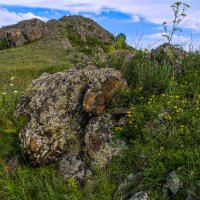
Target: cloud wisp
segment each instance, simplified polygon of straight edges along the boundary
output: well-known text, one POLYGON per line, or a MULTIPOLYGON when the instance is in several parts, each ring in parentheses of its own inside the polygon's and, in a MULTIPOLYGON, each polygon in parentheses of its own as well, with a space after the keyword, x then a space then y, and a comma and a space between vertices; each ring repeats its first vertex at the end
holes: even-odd
POLYGON ((37 18, 43 21, 47 21, 48 19, 44 17, 42 17, 35 15, 34 14, 30 12, 24 13, 20 13, 10 12, 6 9, 4 8, 0 8, 0 27, 2 26, 11 25, 23 20, 29 20, 27 19, 37 18))

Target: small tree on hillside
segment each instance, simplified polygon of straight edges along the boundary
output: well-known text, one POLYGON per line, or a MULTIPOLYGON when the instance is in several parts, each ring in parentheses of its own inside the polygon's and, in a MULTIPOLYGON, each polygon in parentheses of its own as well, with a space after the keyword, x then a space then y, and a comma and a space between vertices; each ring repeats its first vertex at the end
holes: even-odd
POLYGON ((122 33, 119 33, 116 38, 116 47, 120 49, 125 47, 126 45, 126 35, 122 33))

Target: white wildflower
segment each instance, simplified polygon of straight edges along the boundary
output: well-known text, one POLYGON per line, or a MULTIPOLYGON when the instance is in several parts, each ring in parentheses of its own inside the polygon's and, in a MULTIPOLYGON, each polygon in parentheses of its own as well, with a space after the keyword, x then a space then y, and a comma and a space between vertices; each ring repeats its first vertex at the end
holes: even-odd
POLYGON ((15 77, 13 75, 10 80, 11 80, 11 81, 15 79, 15 77))

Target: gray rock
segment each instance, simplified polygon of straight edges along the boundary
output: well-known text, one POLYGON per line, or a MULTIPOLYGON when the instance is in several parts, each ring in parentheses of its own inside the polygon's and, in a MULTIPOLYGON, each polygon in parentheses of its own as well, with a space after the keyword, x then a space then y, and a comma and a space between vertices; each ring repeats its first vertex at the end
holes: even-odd
POLYGON ((182 187, 183 187, 183 183, 181 181, 177 176, 175 172, 176 171, 173 171, 169 173, 166 179, 166 183, 163 188, 163 193, 167 196, 169 192, 169 191, 173 194, 177 194, 182 187))
POLYGON ((85 163, 81 160, 80 155, 78 155, 75 153, 70 153, 72 154, 67 154, 64 156, 63 156, 58 165, 58 174, 62 176, 66 182, 68 179, 72 179, 81 183, 82 183, 91 175, 91 171, 90 171, 85 163))
POLYGON ((63 38, 61 41, 61 45, 65 48, 63 49, 68 49, 72 48, 72 46, 68 38, 63 38))
POLYGON ((148 199, 148 195, 146 191, 140 191, 141 189, 141 181, 138 185, 138 180, 139 176, 138 175, 140 174, 136 174, 130 173, 125 180, 120 184, 118 188, 118 192, 121 198, 121 199, 128 200, 146 200, 148 199), (139 191, 141 192, 138 192, 139 191))
POLYGON ((172 66, 172 67, 175 72, 175 73, 179 73, 183 72, 184 68, 183 67, 183 62, 187 54, 181 47, 177 47, 168 43, 164 43, 155 49, 152 49, 150 53, 150 59, 158 62, 159 63, 164 61, 168 61, 172 66))
POLYGON ((95 117, 91 118, 89 121, 85 131, 85 136, 84 145, 85 143, 84 149, 85 157, 87 157, 90 162, 90 166, 96 168, 101 168, 105 166, 112 158, 114 156, 118 155, 121 150, 125 148, 125 144, 121 141, 120 140, 116 141, 113 141, 112 133, 112 129, 116 124, 115 120, 114 119, 113 120, 111 115, 101 115, 103 116, 95 117))
POLYGON ((128 200, 148 200, 148 193, 144 191, 142 191, 137 193, 128 200))
POLYGON ((77 179, 82 180, 85 172, 83 172, 86 164, 90 166, 104 166, 112 157, 120 152, 124 145, 120 141, 118 145, 113 141, 111 128, 115 125, 115 121, 111 116, 103 114, 107 104, 113 97, 113 93, 120 88, 127 87, 127 83, 123 78, 121 73, 111 68, 98 69, 92 66, 82 69, 74 68, 51 75, 46 73, 32 82, 32 84, 20 98, 15 113, 16 116, 25 115, 29 118, 28 122, 20 133, 20 137, 21 147, 23 151, 30 159, 33 165, 41 165, 61 160, 59 166, 59 170, 66 178, 70 176, 77 177, 77 179))
POLYGON ((118 188, 118 191, 122 196, 124 192, 125 191, 129 188, 130 184, 134 181, 135 177, 135 175, 133 174, 129 174, 125 180, 120 184, 118 188))
POLYGON ((16 175, 17 171, 18 163, 18 161, 16 157, 11 157, 6 159, 4 165, 5 163, 5 172, 6 172, 8 176, 12 176, 16 175))

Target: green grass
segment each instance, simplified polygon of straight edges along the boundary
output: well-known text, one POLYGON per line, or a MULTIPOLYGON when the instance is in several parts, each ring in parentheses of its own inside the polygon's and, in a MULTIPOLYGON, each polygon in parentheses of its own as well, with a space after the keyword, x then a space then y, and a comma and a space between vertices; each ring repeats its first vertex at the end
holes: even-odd
POLYGON ((42 46, 41 42, 37 40, 37 42, 26 45, 21 47, 8 49, 0 51, 0 61, 1 59, 0 66, 0 91, 5 91, 5 92, 9 89, 11 81, 10 80, 11 77, 15 76, 16 79, 14 80, 16 89, 19 90, 23 89, 35 78, 36 78, 45 72, 50 73, 54 73, 63 69, 67 69, 73 65, 69 62, 69 58, 65 49, 58 46, 52 46, 51 48, 48 46, 42 46))
POLYGON ((72 200, 76 199, 75 195, 73 194, 67 194, 67 185, 63 185, 63 181, 62 178, 57 176, 57 171, 56 173, 55 167, 51 166, 37 168, 32 168, 29 166, 22 166, 18 167, 17 174, 14 178, 10 178, 3 170, 3 166, 1 166, 0 181, 0 196, 2 200, 14 200, 18 199, 31 200, 33 199, 38 200, 38 199, 43 200, 49 199, 52 200, 58 199, 65 200, 72 200))

